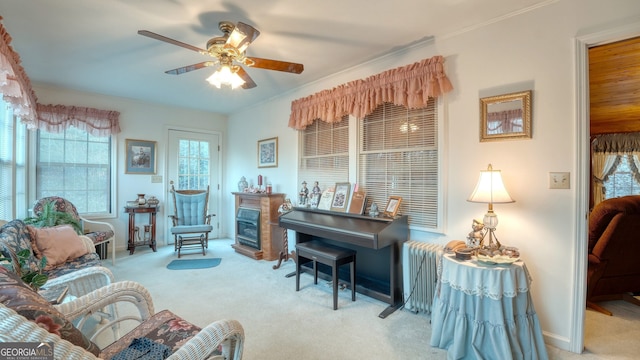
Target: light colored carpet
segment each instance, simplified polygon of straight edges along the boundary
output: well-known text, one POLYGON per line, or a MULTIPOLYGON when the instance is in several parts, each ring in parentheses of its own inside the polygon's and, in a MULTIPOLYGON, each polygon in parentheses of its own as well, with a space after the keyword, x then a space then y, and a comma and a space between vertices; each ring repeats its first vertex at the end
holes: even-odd
POLYGON ((604 307, 613 313, 613 316, 608 316, 592 310, 587 310, 586 315, 585 340, 585 354, 595 354, 599 356, 603 359, 640 359, 640 307, 624 301, 620 300, 599 303, 604 307))
MULTIPOLYGON (((446 351, 430 347, 429 340, 431 332, 428 315, 399 310, 384 319, 377 317, 388 305, 377 300, 358 294, 356 302, 351 301, 350 290, 339 291, 338 310, 332 310, 332 288, 321 280, 316 287, 310 274, 301 276, 301 291, 295 292, 295 277, 288 278, 284 276, 296 269, 292 259, 277 270, 271 269, 275 262, 257 261, 236 253, 231 248, 232 240, 210 240, 207 255, 203 257, 200 252, 186 253, 181 259, 223 258, 221 264, 215 268, 174 271, 166 269, 167 264, 177 258, 171 246, 158 247, 156 254, 146 247, 137 248, 133 256, 125 252, 118 254, 115 268, 109 260, 104 262, 114 273, 117 280, 132 280, 143 284, 152 294, 156 310, 168 309, 199 326, 204 326, 213 321, 226 318, 239 320, 245 329, 244 359, 339 359, 343 360, 356 359, 446 359, 446 351)), ((547 346, 551 359, 631 359, 640 352, 638 337, 640 330, 640 307, 636 310, 633 305, 615 301, 613 306, 606 306, 615 313, 624 312, 623 316, 605 317, 592 311, 587 311, 586 352, 582 356, 547 346)))

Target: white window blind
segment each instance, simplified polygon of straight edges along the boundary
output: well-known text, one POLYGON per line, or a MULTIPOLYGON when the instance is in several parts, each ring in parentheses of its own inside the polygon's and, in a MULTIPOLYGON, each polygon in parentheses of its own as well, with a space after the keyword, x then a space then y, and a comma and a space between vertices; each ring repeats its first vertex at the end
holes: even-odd
MULTIPOLYGON (((319 182, 319 187, 323 191, 339 182, 349 182, 349 119, 348 115, 343 117, 341 121, 336 123, 328 123, 317 119, 305 129, 301 133, 301 153, 299 167, 299 183, 306 181, 310 194, 315 181, 319 182)), ((292 199, 296 204, 298 199, 292 199)))
POLYGON ((42 130, 38 131, 37 148, 36 183, 36 198, 51 196, 61 196, 73 203, 80 213, 97 215, 110 213, 112 209, 111 183, 112 179, 111 168, 111 137, 96 137, 74 127, 69 127, 62 133, 49 133, 42 130))
POLYGON ((26 163, 27 133, 26 126, 21 124, 18 118, 14 116, 12 108, 4 102, 0 100, 0 215, 0 219, 8 221, 17 218, 22 218, 27 216, 27 202, 26 189, 27 185, 26 174, 26 163))
POLYGON ((360 139, 358 179, 367 194, 368 203, 375 202, 382 212, 390 195, 403 197, 398 214, 409 215, 409 224, 413 227, 434 229, 438 227, 438 143, 436 99, 431 98, 426 108, 418 109, 410 109, 388 103, 382 104, 372 113, 360 121, 360 139))

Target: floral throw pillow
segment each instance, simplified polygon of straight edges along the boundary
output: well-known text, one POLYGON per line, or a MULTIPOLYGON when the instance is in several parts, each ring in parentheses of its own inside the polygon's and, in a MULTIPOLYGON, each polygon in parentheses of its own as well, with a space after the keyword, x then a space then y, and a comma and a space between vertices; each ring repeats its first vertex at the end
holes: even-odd
POLYGON ((45 299, 25 284, 22 281, 17 275, 0 266, 0 301, 6 306, 12 309, 24 317, 34 322, 39 326, 51 333, 57 335, 73 344, 81 347, 97 356, 101 350, 97 346, 82 334, 82 333, 45 299))

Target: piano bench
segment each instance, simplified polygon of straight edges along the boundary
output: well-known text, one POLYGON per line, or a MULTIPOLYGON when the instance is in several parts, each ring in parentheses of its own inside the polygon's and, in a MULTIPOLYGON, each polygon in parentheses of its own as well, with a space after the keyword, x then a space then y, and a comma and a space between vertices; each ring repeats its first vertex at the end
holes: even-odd
POLYGON ((330 245, 317 240, 313 240, 296 244, 296 252, 298 259, 296 263, 296 291, 300 290, 300 277, 302 262, 301 257, 313 262, 314 284, 317 284, 318 273, 317 262, 330 266, 332 271, 333 299, 333 309, 337 311, 338 285, 338 274, 339 266, 346 264, 350 264, 350 284, 352 295, 352 301, 355 301, 356 297, 355 292, 356 285, 355 281, 356 277, 356 250, 348 249, 330 245))

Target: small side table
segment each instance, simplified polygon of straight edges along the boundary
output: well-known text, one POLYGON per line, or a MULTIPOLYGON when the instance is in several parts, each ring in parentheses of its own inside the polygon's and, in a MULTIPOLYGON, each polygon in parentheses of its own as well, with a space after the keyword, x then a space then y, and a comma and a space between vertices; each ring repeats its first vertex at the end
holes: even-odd
POLYGON ((125 213, 129 213, 128 243, 128 250, 130 251, 130 255, 134 253, 136 246, 149 245, 155 253, 156 251, 156 216, 160 206, 150 207, 152 206, 139 206, 137 207, 125 207, 125 213), (143 234, 143 238, 139 240, 135 238, 136 232, 135 218, 136 214, 143 214, 148 212, 149 216, 149 223, 143 226, 150 226, 148 239, 143 234))
POLYGON ((451 255, 444 255, 441 261, 439 279, 431 317, 432 325, 431 346, 446 349, 448 359, 476 358, 493 359, 548 359, 547 353, 538 319, 529 290, 531 279, 525 264, 521 261, 507 265, 486 265, 473 260, 465 261, 459 260, 451 255))

